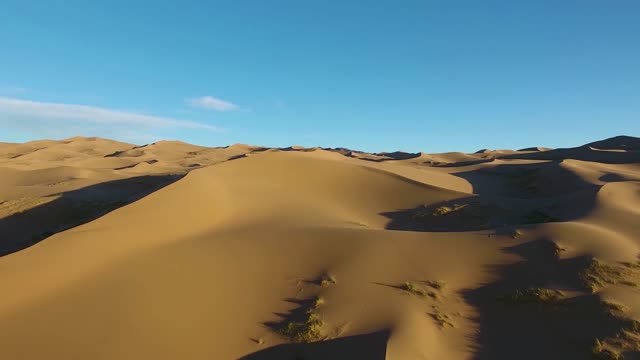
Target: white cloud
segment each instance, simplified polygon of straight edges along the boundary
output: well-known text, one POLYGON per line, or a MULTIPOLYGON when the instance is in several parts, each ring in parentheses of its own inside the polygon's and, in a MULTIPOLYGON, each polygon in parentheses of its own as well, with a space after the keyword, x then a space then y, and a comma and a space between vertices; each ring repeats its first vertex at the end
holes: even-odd
POLYGON ((176 128, 203 129, 211 131, 222 131, 217 127, 196 122, 142 114, 138 113, 90 106, 60 103, 41 102, 4 97, 0 97, 0 124, 4 121, 12 121, 12 118, 29 121, 38 121, 57 120, 61 122, 55 125, 71 125, 79 122, 106 125, 117 125, 150 128, 176 128))
POLYGON ((194 107, 197 107, 211 110, 222 111, 229 111, 237 109, 238 107, 237 105, 227 101, 211 96, 205 96, 201 97, 195 98, 189 100, 189 104, 194 107))

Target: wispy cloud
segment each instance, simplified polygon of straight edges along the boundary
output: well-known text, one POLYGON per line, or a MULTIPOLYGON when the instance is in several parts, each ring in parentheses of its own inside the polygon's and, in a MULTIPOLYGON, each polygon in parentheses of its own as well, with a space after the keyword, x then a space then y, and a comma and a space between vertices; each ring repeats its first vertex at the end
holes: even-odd
POLYGON ((16 137, 31 139, 52 138, 66 138, 74 136, 97 136, 135 143, 147 143, 163 139, 174 139, 191 134, 196 130, 201 133, 209 133, 213 135, 224 130, 208 124, 180 119, 150 115, 135 111, 118 110, 101 107, 72 104, 44 102, 6 97, 0 96, 0 141, 12 141, 16 137))
POLYGON ((4 121, 11 121, 11 117, 23 119, 40 121, 47 120, 56 120, 60 121, 59 125, 81 122, 108 125, 114 125, 133 126, 153 128, 178 128, 201 129, 212 131, 222 131, 218 127, 191 121, 175 119, 119 110, 91 106, 71 104, 42 102, 12 98, 0 97, 0 124, 4 121))
POLYGON ((230 111, 238 109, 237 105, 231 102, 227 101, 211 96, 202 96, 204 97, 199 97, 188 100, 189 104, 194 107, 202 108, 210 110, 223 111, 230 111))
POLYGON ((20 87, 1 85, 0 86, 0 94, 8 95, 12 95, 26 93, 27 89, 20 87))

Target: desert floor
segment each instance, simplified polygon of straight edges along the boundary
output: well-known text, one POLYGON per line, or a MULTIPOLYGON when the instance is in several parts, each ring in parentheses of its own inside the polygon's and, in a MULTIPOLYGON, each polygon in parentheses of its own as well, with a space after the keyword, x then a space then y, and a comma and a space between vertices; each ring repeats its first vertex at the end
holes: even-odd
POLYGON ((103 139, 78 137, 59 141, 43 140, 20 144, 0 143, 0 343, 2 359, 494 359, 593 359, 640 358, 640 138, 618 137, 568 149, 483 150, 473 154, 365 153, 350 150, 293 147, 274 149, 244 145, 210 148, 169 141, 140 146, 103 139))

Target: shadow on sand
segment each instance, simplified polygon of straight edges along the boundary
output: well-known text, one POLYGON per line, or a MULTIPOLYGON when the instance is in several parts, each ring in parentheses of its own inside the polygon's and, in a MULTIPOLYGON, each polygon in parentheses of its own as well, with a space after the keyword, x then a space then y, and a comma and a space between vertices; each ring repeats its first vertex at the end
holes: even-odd
MULTIPOLYGON (((521 154, 513 154, 501 156, 500 159, 516 159, 539 160, 573 159, 582 161, 597 162, 611 164, 623 164, 636 163, 640 162, 640 151, 636 147, 622 148, 626 151, 610 151, 614 149, 620 149, 620 146, 615 146, 610 149, 594 149, 588 144, 580 147, 561 149, 555 149, 546 151, 521 154)), ((590 145, 595 145, 595 142, 590 145)))
POLYGON ((329 340, 310 343, 283 344, 268 348, 251 354, 241 358, 241 360, 324 360, 328 359, 343 360, 363 359, 372 360, 384 360, 386 356, 386 348, 389 335, 389 331, 382 331, 369 334, 350 336, 329 340))
POLYGON ((505 164, 452 174, 466 180, 472 185, 474 194, 469 196, 410 209, 402 209, 381 214, 391 220, 386 228, 392 230, 446 232, 497 229, 511 226, 580 219, 588 214, 594 206, 595 198, 600 186, 589 183, 570 171, 563 168, 558 161, 539 164, 505 164))
MULTIPOLYGON (((537 240, 503 249, 503 251, 521 256, 524 260, 516 264, 493 266, 489 269, 499 280, 476 289, 464 291, 463 296, 467 302, 476 308, 479 314, 476 320, 480 326, 479 334, 473 339, 476 344, 474 360, 522 359, 593 359, 591 347, 596 339, 612 337, 634 326, 628 320, 611 315, 607 306, 597 295, 587 293, 550 303, 525 302, 521 303, 508 300, 508 295, 522 289, 552 286, 562 290, 581 290, 579 275, 591 259, 584 257, 565 259, 558 259, 556 246, 551 241, 537 240)), ((638 359, 639 352, 629 351, 624 354, 624 359, 638 359)))
POLYGON ((101 183, 75 190, 57 194, 58 197, 54 200, 23 212, 13 214, 4 218, 0 219, 0 257, 22 250, 35 244, 58 232, 89 222, 118 208, 138 200, 180 179, 184 175, 160 175, 158 176, 142 176, 101 183))

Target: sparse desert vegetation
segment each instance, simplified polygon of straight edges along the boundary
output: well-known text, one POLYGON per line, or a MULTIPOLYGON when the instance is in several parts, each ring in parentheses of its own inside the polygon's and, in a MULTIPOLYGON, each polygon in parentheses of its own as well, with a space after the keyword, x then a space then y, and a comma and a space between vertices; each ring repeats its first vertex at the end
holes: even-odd
POLYGON ((420 208, 412 214, 412 217, 416 219, 434 217, 442 217, 454 214, 468 208, 470 204, 454 204, 449 206, 440 206, 433 208, 427 206, 420 208))
POLYGON ((328 287, 337 283, 337 279, 334 275, 328 274, 324 274, 320 279, 319 283, 321 287, 328 287))
POLYGON ((325 302, 324 298, 320 296, 319 296, 317 297, 316 297, 313 304, 313 308, 317 308, 324 304, 325 302))
POLYGON ((431 212, 432 217, 433 216, 443 216, 460 210, 465 208, 469 205, 467 204, 463 205, 459 204, 455 204, 451 207, 444 206, 438 207, 431 212))
POLYGON ((514 292, 506 297, 507 300, 514 303, 537 303, 541 304, 557 302, 564 295, 561 291, 553 289, 539 288, 526 288, 528 289, 514 291, 514 292))
POLYGON ((434 321, 442 328, 447 326, 452 327, 454 327, 454 325, 451 321, 451 320, 450 316, 444 313, 443 313, 436 309, 430 314, 434 321))
POLYGON ((632 269, 640 269, 640 261, 635 261, 637 262, 622 262, 621 264, 626 267, 632 269))
POLYGON ((417 284, 408 281, 403 284, 402 289, 408 293, 421 296, 425 296, 427 293, 424 289, 420 288, 417 284))
POLYGON ((604 348, 604 344, 598 339, 595 339, 593 344, 591 348, 591 352, 595 359, 602 360, 619 360, 625 358, 617 352, 604 348))
POLYGON ((321 330, 323 323, 318 314, 312 311, 308 311, 306 318, 301 321, 292 321, 286 322, 284 326, 278 331, 282 334, 294 342, 310 342, 322 339, 321 330))
POLYGON ((439 290, 443 289, 446 284, 446 282, 442 281, 433 281, 429 280, 424 282, 430 287, 434 289, 439 290))
POLYGON ((595 292, 607 285, 612 285, 618 283, 629 286, 636 286, 635 282, 628 279, 631 274, 631 271, 628 266, 624 267, 606 264, 599 260, 591 257, 579 275, 583 285, 587 289, 592 292, 595 292))

